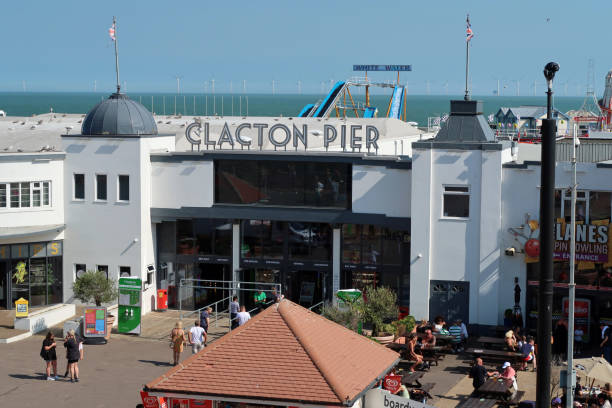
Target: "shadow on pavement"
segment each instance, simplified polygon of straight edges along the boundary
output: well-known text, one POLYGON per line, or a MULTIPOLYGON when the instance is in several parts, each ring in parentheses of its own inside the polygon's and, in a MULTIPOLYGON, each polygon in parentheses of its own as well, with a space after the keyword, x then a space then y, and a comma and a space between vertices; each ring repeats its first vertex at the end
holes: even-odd
POLYGON ((148 360, 137 360, 140 362, 152 364, 156 366, 173 366, 171 363, 167 362, 158 361, 148 360))
POLYGON ((39 374, 32 375, 24 374, 9 374, 10 377, 18 379, 31 380, 46 380, 46 374, 41 373, 39 374))

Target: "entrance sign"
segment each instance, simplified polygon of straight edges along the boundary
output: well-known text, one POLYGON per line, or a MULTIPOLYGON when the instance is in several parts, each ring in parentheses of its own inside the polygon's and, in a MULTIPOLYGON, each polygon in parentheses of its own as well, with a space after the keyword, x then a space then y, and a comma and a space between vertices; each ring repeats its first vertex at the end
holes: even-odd
POLYGON ((365 403, 364 408, 434 408, 433 406, 410 399, 391 394, 388 391, 380 389, 370 389, 365 396, 365 403))
POLYGON ((119 279, 118 322, 118 331, 122 333, 141 334, 141 317, 142 295, 142 282, 140 278, 129 278, 125 277, 119 279))
MULTIPOLYGON (((290 127, 282 123, 278 123, 271 126, 265 123, 241 123, 236 125, 225 122, 219 135, 215 139, 210 133, 210 123, 197 120, 186 127, 185 136, 188 142, 199 150, 201 144, 207 148, 222 149, 225 143, 231 148, 237 145, 241 147, 249 147, 254 144, 261 149, 266 138, 275 148, 285 148, 290 144, 296 149, 301 145, 304 149, 308 149, 308 139, 309 133, 307 124, 302 124, 300 128, 294 124, 290 127)), ((329 148, 334 141, 338 138, 342 149, 360 149, 364 146, 367 150, 379 148, 377 141, 381 135, 374 125, 341 125, 335 126, 327 124, 323 126, 323 143, 325 148, 329 148)), ((315 131, 311 134, 321 135, 321 131, 315 131)))
POLYGON ((29 301, 23 298, 21 298, 14 302, 16 303, 15 304, 16 316, 17 318, 28 317, 29 311, 29 301))
POLYGON ((403 376, 390 374, 385 377, 383 383, 383 388, 389 391, 393 394, 397 393, 401 387, 402 383, 401 384, 402 377, 403 376))
POLYGON ((353 65, 353 71, 390 71, 394 72, 399 71, 412 71, 412 65, 353 65))
POLYGON ((84 310, 84 337, 88 338, 99 337, 105 337, 106 335, 107 323, 106 319, 107 315, 107 309, 104 307, 89 307, 84 310))

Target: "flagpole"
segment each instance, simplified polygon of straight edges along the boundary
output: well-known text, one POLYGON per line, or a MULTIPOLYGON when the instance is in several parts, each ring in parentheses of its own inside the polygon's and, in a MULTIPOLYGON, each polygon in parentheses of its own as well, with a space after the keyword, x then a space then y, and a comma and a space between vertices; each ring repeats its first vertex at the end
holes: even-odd
MULTIPOLYGON (((469 35, 466 39, 466 62, 465 83, 465 93, 464 100, 468 101, 470 100, 469 89, 469 52, 470 38, 469 35)), ((470 28, 469 21, 469 13, 467 16, 468 29, 470 28)))
POLYGON ((116 81, 117 93, 120 93, 120 86, 119 69, 118 54, 117 35, 116 18, 114 15, 113 19, 114 37, 115 60, 116 64, 116 81))

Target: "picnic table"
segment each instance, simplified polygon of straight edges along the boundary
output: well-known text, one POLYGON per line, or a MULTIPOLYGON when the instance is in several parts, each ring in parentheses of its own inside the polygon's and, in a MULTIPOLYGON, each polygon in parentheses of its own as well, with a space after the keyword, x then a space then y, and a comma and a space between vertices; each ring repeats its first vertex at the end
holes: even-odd
POLYGON ((504 338, 492 337, 483 336, 477 338, 476 341, 477 342, 481 344, 499 344, 503 345, 505 344, 505 340, 504 338))
POLYGON ((497 400, 493 399, 485 398, 470 397, 459 406, 459 408, 492 408, 496 403, 497 405, 497 400))
MULTIPOLYGON (((437 333, 433 333, 433 334, 436 338, 437 342, 438 340, 442 341, 449 342, 453 340, 454 338, 454 336, 443 334, 437 333)), ((424 333, 417 333, 417 336, 421 339, 422 339, 427 335, 424 333)))
POLYGON ((504 400, 509 399, 514 392, 513 383, 512 379, 494 377, 487 379, 487 381, 476 390, 479 395, 485 395, 504 400))
POLYGON ((523 357, 522 353, 507 351, 486 349, 468 348, 465 353, 471 354, 475 357, 479 357, 492 359, 503 360, 510 360, 516 363, 516 362, 521 361, 523 357))
POLYGON ((408 387, 422 387, 422 385, 419 380, 423 377, 424 373, 422 372, 417 371, 413 372, 407 372, 402 375, 402 384, 407 386, 408 387))

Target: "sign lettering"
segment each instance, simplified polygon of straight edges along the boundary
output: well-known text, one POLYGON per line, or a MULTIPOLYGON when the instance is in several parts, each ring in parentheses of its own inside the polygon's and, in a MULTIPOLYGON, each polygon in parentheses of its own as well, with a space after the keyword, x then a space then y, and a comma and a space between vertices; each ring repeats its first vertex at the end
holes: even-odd
POLYGON ((392 72, 401 71, 412 71, 412 65, 353 65, 353 71, 394 71, 392 72))
MULTIPOLYGON (((576 261, 587 261, 600 263, 604 263, 608 261, 608 253, 609 225, 579 224, 576 227, 576 261)), ((571 227, 563 223, 557 223, 555 229, 554 260, 569 260, 570 257, 571 227)))
MULTIPOLYGON (((215 140, 210 131, 210 124, 197 121, 186 127, 185 136, 191 147, 199 150, 201 145, 221 149, 229 147, 234 148, 237 144, 242 147, 249 147, 254 144, 261 149, 265 139, 276 148, 285 148, 290 145, 296 149, 301 148, 308 149, 308 141, 309 133, 307 123, 299 127, 294 124, 290 127, 280 123, 270 127, 266 124, 258 123, 242 123, 234 128, 225 122, 219 135, 215 140)), ((338 137, 338 127, 340 131, 340 144, 343 150, 349 148, 353 150, 368 149, 379 149, 378 141, 380 137, 380 131, 373 125, 340 125, 336 127, 325 123, 323 127, 323 145, 327 150, 338 137)))

